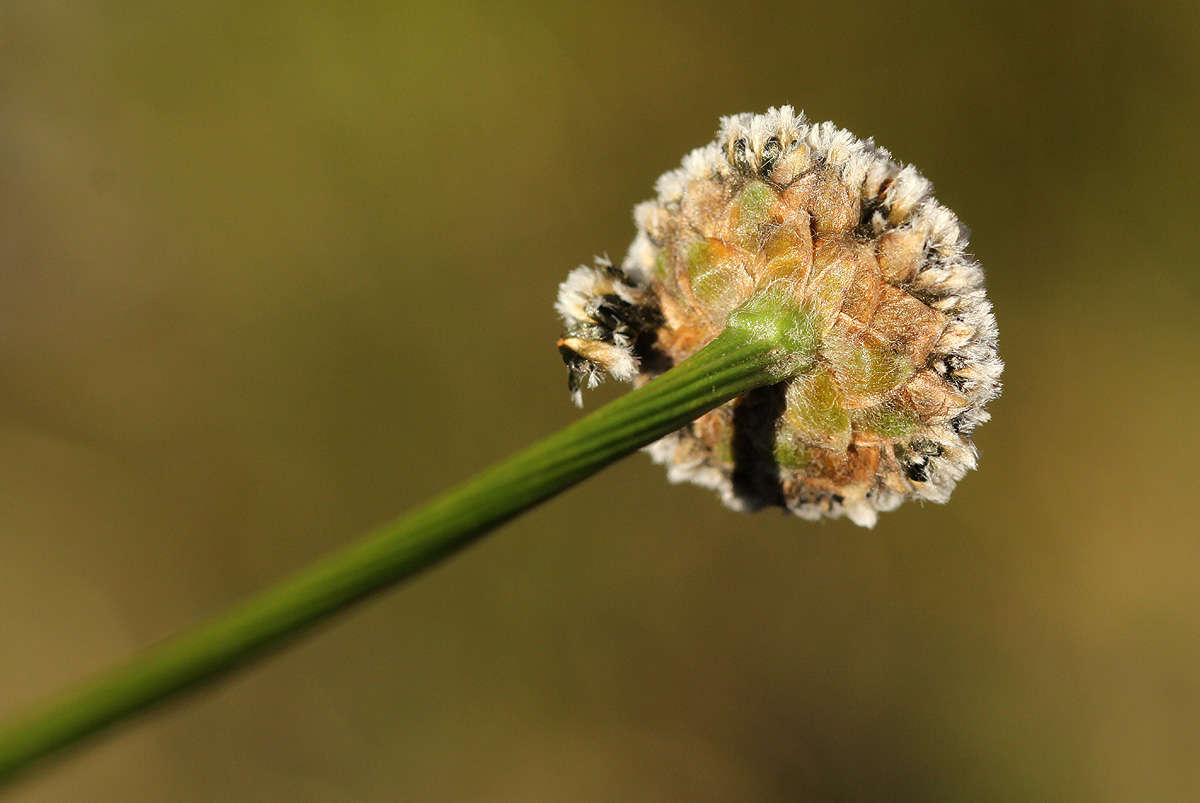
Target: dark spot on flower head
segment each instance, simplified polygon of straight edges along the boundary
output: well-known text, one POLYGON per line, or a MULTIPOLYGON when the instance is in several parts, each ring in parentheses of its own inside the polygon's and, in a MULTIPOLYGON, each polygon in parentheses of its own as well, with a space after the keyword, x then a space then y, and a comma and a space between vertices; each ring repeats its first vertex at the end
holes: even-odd
POLYGON ((608 278, 623 283, 629 283, 629 276, 622 267, 615 265, 609 260, 605 258, 597 258, 595 263, 597 268, 601 270, 608 278))
POLYGON ((943 361, 945 368, 945 373, 944 378, 957 390, 961 392, 964 390, 966 382, 965 378, 957 375, 956 372, 965 366, 966 362, 963 358, 955 354, 948 354, 943 357, 943 361))
POLYGON ((763 175, 767 175, 782 152, 782 145, 777 137, 772 136, 766 142, 763 148, 762 155, 762 162, 760 167, 760 171, 763 175))
POLYGON ((590 305, 588 311, 598 323, 610 329, 630 336, 656 327, 662 323, 661 312, 651 307, 637 305, 629 302, 617 295, 612 293, 601 296, 597 303, 590 305))
POLYGON ((658 333, 652 329, 640 333, 634 344, 634 353, 637 357, 643 370, 652 376, 665 372, 675 365, 675 362, 669 354, 658 346, 658 333))
POLYGON ((970 436, 974 428, 974 424, 971 419, 971 411, 967 410, 955 417, 950 422, 951 428, 956 434, 964 436, 970 436))
POLYGON ((749 162, 747 154, 747 144, 745 138, 739 138, 733 143, 732 150, 732 161, 734 166, 741 170, 749 170, 749 162))
POLYGON ((891 209, 881 197, 868 198, 862 202, 860 219, 855 231, 857 237, 870 239, 876 235, 872 220, 877 212, 886 220, 891 209))
POLYGON ((581 369, 586 361, 576 351, 562 344, 557 347, 564 364, 573 371, 581 369))
POLYGON ((637 320, 637 312, 634 305, 614 294, 606 294, 600 298, 599 303, 592 306, 589 310, 596 322, 612 330, 617 330, 633 326, 637 320))
POLYGON ((905 471, 906 475, 910 480, 918 482, 925 482, 929 480, 927 458, 923 458, 906 466, 905 471))
POLYGON ((581 388, 583 380, 591 371, 593 367, 589 361, 570 348, 560 345, 559 350, 563 362, 568 369, 568 390, 573 394, 581 388))

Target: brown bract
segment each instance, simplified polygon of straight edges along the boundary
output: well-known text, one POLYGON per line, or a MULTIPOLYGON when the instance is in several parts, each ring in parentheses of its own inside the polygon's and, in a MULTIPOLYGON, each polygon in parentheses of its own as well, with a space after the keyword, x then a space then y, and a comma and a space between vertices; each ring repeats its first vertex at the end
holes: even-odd
POLYGON ((885 151, 827 123, 812 126, 786 106, 764 114, 724 118, 717 141, 686 156, 681 167, 658 180, 658 198, 636 207, 638 234, 620 269, 602 262, 575 270, 561 287, 558 307, 569 329, 559 345, 571 369, 573 391, 606 373, 640 383, 696 352, 720 333, 730 312, 760 291, 785 292, 801 307, 819 345, 815 362, 786 383, 745 394, 650 447, 651 456, 668 467, 669 477, 719 489, 726 503, 743 510, 778 504, 806 518, 846 515, 859 524, 874 525, 877 511, 895 508, 906 496, 945 502, 958 479, 977 462, 971 432, 988 417, 983 406, 998 394, 1001 363, 996 354, 996 331, 979 266, 966 254, 966 229, 929 194, 930 186, 912 167, 900 168, 885 151))

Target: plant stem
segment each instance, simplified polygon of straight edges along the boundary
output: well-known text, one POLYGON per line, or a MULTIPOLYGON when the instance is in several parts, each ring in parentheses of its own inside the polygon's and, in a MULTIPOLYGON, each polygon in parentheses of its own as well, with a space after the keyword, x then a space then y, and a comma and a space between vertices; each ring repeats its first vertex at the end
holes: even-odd
POLYGON ((796 368, 796 359, 774 304, 759 305, 732 316, 726 329, 709 345, 668 372, 391 523, 212 620, 149 649, 127 662, 69 691, 0 730, 0 785, 40 758, 241 664, 321 619, 440 560, 496 526, 745 391, 777 382, 796 368))

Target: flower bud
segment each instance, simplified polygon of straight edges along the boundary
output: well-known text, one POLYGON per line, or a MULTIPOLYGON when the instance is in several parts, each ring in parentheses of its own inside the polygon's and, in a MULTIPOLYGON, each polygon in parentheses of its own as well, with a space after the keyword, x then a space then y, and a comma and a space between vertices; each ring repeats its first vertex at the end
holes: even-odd
POLYGON ((716 141, 688 154, 680 167, 657 180, 658 197, 635 207, 637 234, 620 268, 603 261, 574 269, 560 288, 557 308, 568 329, 558 345, 570 369, 570 388, 578 404, 581 386, 593 386, 605 374, 640 385, 698 351, 720 334, 731 314, 765 291, 791 299, 815 348, 784 382, 743 394, 647 448, 672 481, 689 481, 717 489, 728 506, 744 510, 780 505, 807 519, 845 515, 860 525, 873 526, 878 511, 895 509, 908 496, 944 503, 960 478, 977 463, 972 431, 989 417, 983 406, 999 394, 1002 363, 997 354, 997 333, 980 266, 967 254, 967 233, 954 214, 931 197, 931 184, 913 168, 895 164, 887 151, 829 123, 811 124, 787 107, 723 118, 716 141))

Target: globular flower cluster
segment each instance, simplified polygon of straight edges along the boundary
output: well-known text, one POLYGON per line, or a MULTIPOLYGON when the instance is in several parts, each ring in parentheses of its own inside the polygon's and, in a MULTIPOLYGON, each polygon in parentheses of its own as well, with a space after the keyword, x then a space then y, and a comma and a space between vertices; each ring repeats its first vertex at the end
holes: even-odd
POLYGON ((670 479, 716 488, 729 506, 745 510, 780 505, 807 519, 844 516, 865 527, 909 497, 943 503, 978 458, 971 432, 990 417, 983 407, 999 394, 1002 363, 997 354, 997 331, 980 266, 967 254, 967 232, 952 212, 932 198, 930 183, 912 167, 895 164, 887 151, 828 122, 811 124, 787 107, 723 118, 716 141, 687 154, 681 166, 657 180, 657 198, 636 206, 637 235, 619 268, 603 260, 573 270, 560 287, 557 307, 567 327, 558 345, 570 369, 570 388, 578 404, 582 385, 593 386, 604 374, 640 385, 696 352, 720 334, 730 312, 764 289, 786 293, 805 313, 818 347, 806 368, 784 383, 745 393, 647 448, 653 458, 667 467, 670 479))

